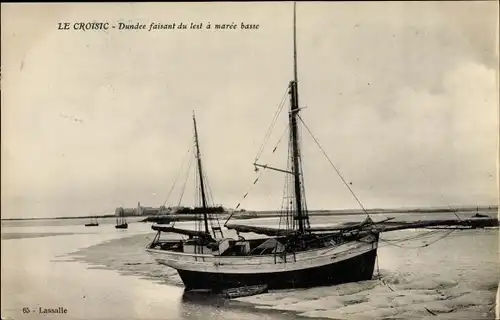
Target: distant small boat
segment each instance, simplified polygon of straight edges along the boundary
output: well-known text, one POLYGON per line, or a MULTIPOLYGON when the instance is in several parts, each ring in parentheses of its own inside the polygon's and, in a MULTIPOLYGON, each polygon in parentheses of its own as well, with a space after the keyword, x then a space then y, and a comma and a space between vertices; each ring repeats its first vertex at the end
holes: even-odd
POLYGON ((85 227, 88 227, 99 226, 99 224, 97 218, 91 218, 90 221, 90 223, 85 224, 85 227))
POLYGON ((117 229, 128 229, 128 224, 125 217, 123 208, 121 208, 119 212, 117 217, 116 222, 117 223, 115 227, 117 229))
POLYGON ((489 217, 488 215, 476 213, 476 214, 471 217, 475 218, 489 218, 489 217))
POLYGON ((481 214, 479 212, 479 207, 477 207, 476 212, 476 214, 471 217, 476 218, 489 218, 489 215, 481 214))

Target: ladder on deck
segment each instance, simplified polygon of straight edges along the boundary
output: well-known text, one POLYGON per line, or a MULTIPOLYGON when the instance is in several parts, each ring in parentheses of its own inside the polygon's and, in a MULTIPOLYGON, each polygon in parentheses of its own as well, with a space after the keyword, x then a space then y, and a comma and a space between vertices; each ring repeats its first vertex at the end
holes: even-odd
POLYGON ((211 228, 213 229, 212 230, 214 234, 214 237, 217 238, 216 232, 217 230, 220 234, 220 238, 222 239, 223 238, 223 234, 222 230, 220 226, 215 226, 211 228))

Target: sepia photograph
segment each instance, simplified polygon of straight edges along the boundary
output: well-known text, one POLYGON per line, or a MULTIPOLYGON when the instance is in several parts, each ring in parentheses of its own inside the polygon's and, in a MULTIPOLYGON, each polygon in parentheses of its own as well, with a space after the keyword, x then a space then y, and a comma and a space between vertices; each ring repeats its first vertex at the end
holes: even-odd
POLYGON ((499 0, 485 1, 324 1, 48 3, 1 3, 1 319, 84 319, 241 320, 328 319, 500 319, 499 210, 499 0))

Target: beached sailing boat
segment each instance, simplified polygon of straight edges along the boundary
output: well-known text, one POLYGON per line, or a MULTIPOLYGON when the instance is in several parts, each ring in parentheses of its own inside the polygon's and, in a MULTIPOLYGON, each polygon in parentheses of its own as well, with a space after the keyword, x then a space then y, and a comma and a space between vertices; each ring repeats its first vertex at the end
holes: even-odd
POLYGON ((90 221, 90 223, 85 224, 85 227, 99 226, 98 220, 97 217, 93 217, 93 219, 91 216, 90 221))
POLYGON ((125 217, 124 210, 123 208, 120 208, 118 215, 116 219, 116 223, 115 228, 118 229, 128 229, 128 225, 127 221, 125 217))
POLYGON ((377 252, 379 232, 365 227, 373 223, 369 217, 362 223, 334 230, 318 231, 311 228, 305 199, 298 126, 300 110, 297 71, 295 4, 294 5, 294 77, 287 87, 290 102, 289 123, 289 167, 285 170, 255 163, 256 169, 259 167, 285 173, 288 183, 287 207, 283 212, 283 225, 278 228, 268 228, 229 224, 225 223, 225 227, 241 232, 251 232, 268 236, 247 240, 242 237, 238 239, 224 238, 220 227, 209 229, 208 225, 210 220, 207 214, 203 177, 196 126, 194 118, 195 138, 200 186, 199 195, 202 200, 203 222, 205 227, 194 230, 188 230, 167 226, 152 225, 152 229, 159 232, 147 249, 159 263, 176 269, 187 289, 208 289, 214 291, 219 291, 231 288, 257 286, 261 285, 271 289, 307 287, 368 280, 372 278, 377 252), (175 233, 189 236, 188 240, 161 240, 161 233, 175 233), (215 236, 218 230, 220 237, 215 236))

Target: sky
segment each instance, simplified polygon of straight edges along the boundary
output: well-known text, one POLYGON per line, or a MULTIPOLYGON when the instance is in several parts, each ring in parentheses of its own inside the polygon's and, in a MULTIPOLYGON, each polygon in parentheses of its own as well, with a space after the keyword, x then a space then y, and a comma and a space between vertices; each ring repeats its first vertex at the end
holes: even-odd
MULTIPOLYGON (((2 66, 1 135, 1 218, 69 216, 109 213, 119 206, 134 207, 138 204, 156 207, 163 204, 193 142, 192 112, 196 114, 204 163, 215 203, 234 209, 257 175, 252 164, 293 73, 292 2, 263 2, 251 3, 2 4, 1 18, 2 66), (236 23, 239 29, 231 30, 58 30, 58 23, 76 23, 89 21, 132 24, 171 23, 236 23), (240 23, 260 25, 258 29, 241 30, 240 23)), ((366 208, 382 208, 475 205, 498 204, 497 174, 498 150, 498 1, 482 2, 298 2, 297 7, 297 35, 299 96, 302 118, 366 208)), ((307 205, 311 209, 360 208, 307 132, 302 129, 302 148, 307 205)), ((251 211, 280 209, 284 174, 266 170, 240 207, 251 211)), ((287 125, 287 111, 283 111, 260 162, 283 168, 287 158, 286 141, 279 144, 276 153, 271 152, 287 125)), ((192 204, 195 194, 189 178, 182 204, 192 204)), ((181 196, 177 187, 166 203, 176 205, 181 196)))

